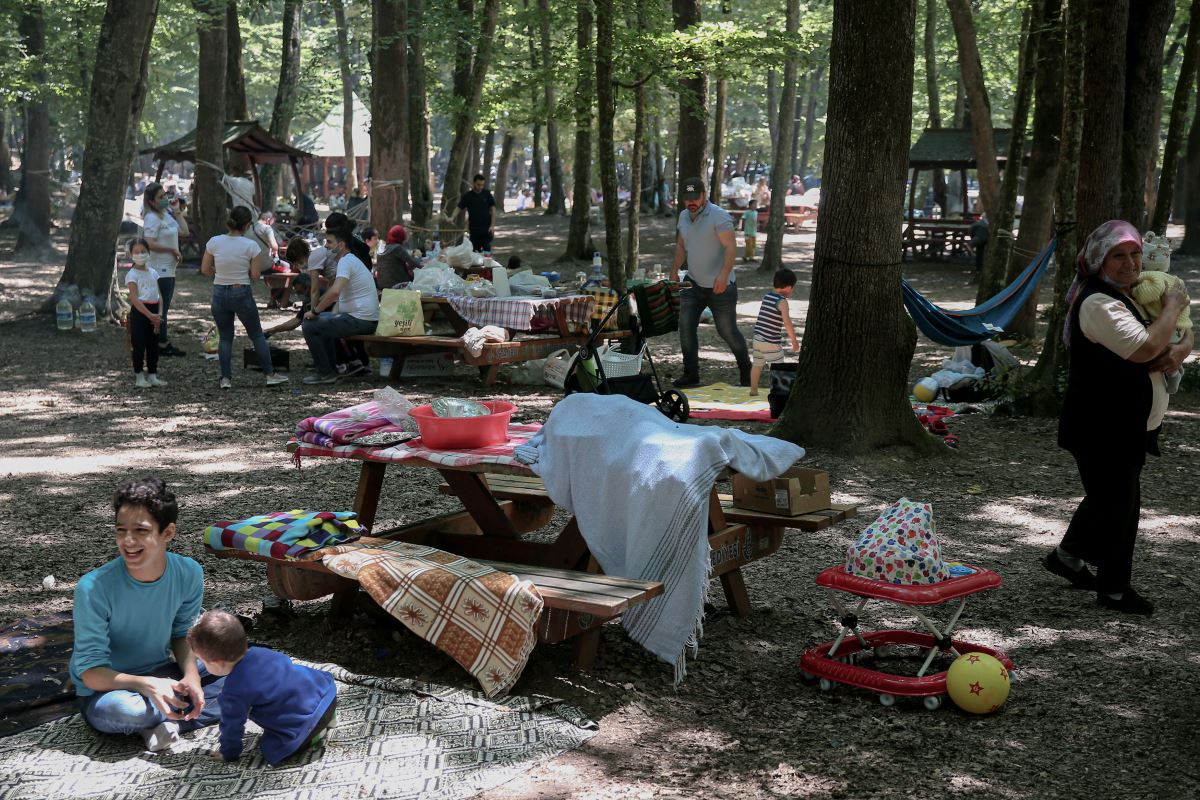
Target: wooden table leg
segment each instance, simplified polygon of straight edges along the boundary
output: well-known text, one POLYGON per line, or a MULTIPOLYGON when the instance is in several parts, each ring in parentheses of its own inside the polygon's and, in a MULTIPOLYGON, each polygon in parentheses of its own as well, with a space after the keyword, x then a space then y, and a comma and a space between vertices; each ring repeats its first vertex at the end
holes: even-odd
POLYGON ((511 518, 502 509, 479 473, 471 473, 450 469, 438 470, 450 487, 454 495, 462 502, 464 507, 476 521, 484 535, 514 539, 519 537, 519 533, 516 529, 511 518))
POLYGON ((745 617, 751 615, 751 606, 740 568, 721 574, 720 578, 727 602, 734 613, 741 617, 745 617))
POLYGON ((354 503, 354 509, 359 523, 369 529, 373 528, 380 494, 386 470, 386 464, 381 462, 363 461, 362 465, 354 503))
POLYGON ((493 386, 497 381, 499 365, 494 363, 493 365, 481 366, 478 367, 481 381, 484 386, 493 386))
POLYGON ((589 669, 593 667, 598 650, 601 627, 595 627, 576 636, 572 641, 572 650, 576 665, 581 669, 589 669))

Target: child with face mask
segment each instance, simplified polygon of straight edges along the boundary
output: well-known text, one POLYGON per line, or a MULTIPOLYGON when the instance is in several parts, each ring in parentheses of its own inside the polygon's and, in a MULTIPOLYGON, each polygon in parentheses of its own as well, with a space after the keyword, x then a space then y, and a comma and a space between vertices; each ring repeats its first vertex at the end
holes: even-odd
POLYGON ((162 322, 159 312, 161 298, 158 282, 158 273, 148 266, 150 252, 147 240, 140 238, 130 240, 127 247, 132 263, 126 280, 131 308, 128 323, 136 388, 160 387, 166 384, 158 378, 157 371, 159 352, 157 337, 162 322))

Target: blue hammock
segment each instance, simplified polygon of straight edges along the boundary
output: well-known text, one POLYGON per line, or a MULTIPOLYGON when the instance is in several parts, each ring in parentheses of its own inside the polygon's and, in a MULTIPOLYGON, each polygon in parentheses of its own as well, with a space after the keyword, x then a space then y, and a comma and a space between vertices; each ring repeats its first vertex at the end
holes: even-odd
POLYGON ((965 310, 950 310, 934 305, 902 279, 903 301, 913 319, 922 332, 935 342, 952 346, 972 345, 991 339, 1008 325, 1035 290, 1050 263, 1058 240, 1053 238, 1013 283, 979 306, 965 310))

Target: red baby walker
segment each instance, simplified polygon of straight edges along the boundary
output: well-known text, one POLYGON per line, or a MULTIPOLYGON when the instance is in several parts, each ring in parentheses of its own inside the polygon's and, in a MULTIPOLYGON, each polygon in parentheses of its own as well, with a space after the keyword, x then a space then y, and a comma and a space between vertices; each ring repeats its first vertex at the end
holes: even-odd
POLYGON ((928 673, 939 653, 956 658, 964 653, 981 652, 994 656, 1011 672, 1014 664, 1002 651, 952 638, 951 633, 962 615, 968 596, 1001 586, 1001 577, 993 571, 970 565, 956 565, 949 579, 931 584, 904 585, 848 574, 844 565, 831 567, 818 574, 817 584, 829 589, 842 629, 835 639, 804 651, 800 661, 801 677, 807 681, 818 682, 822 691, 832 690, 835 684, 845 684, 877 693, 882 706, 893 706, 897 697, 921 697, 927 710, 936 710, 941 706, 946 692, 946 670, 928 673), (859 630, 860 616, 869 600, 879 600, 899 605, 916 616, 925 631, 883 630, 864 632, 859 630), (899 675, 866 666, 862 662, 874 662, 876 666, 902 648, 915 648, 924 653, 924 660, 916 676, 899 675), (922 609, 955 601, 959 601, 944 629, 940 628, 922 609), (855 607, 845 601, 844 593, 859 598, 855 607))

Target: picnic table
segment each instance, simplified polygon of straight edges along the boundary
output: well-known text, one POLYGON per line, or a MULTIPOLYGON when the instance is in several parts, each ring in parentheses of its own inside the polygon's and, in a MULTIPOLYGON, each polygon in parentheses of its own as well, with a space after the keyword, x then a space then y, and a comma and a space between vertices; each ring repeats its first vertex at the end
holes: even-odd
POLYGON ((910 219, 905 228, 903 235, 903 253, 914 258, 939 258, 966 254, 970 235, 970 227, 972 223, 959 221, 910 219))

